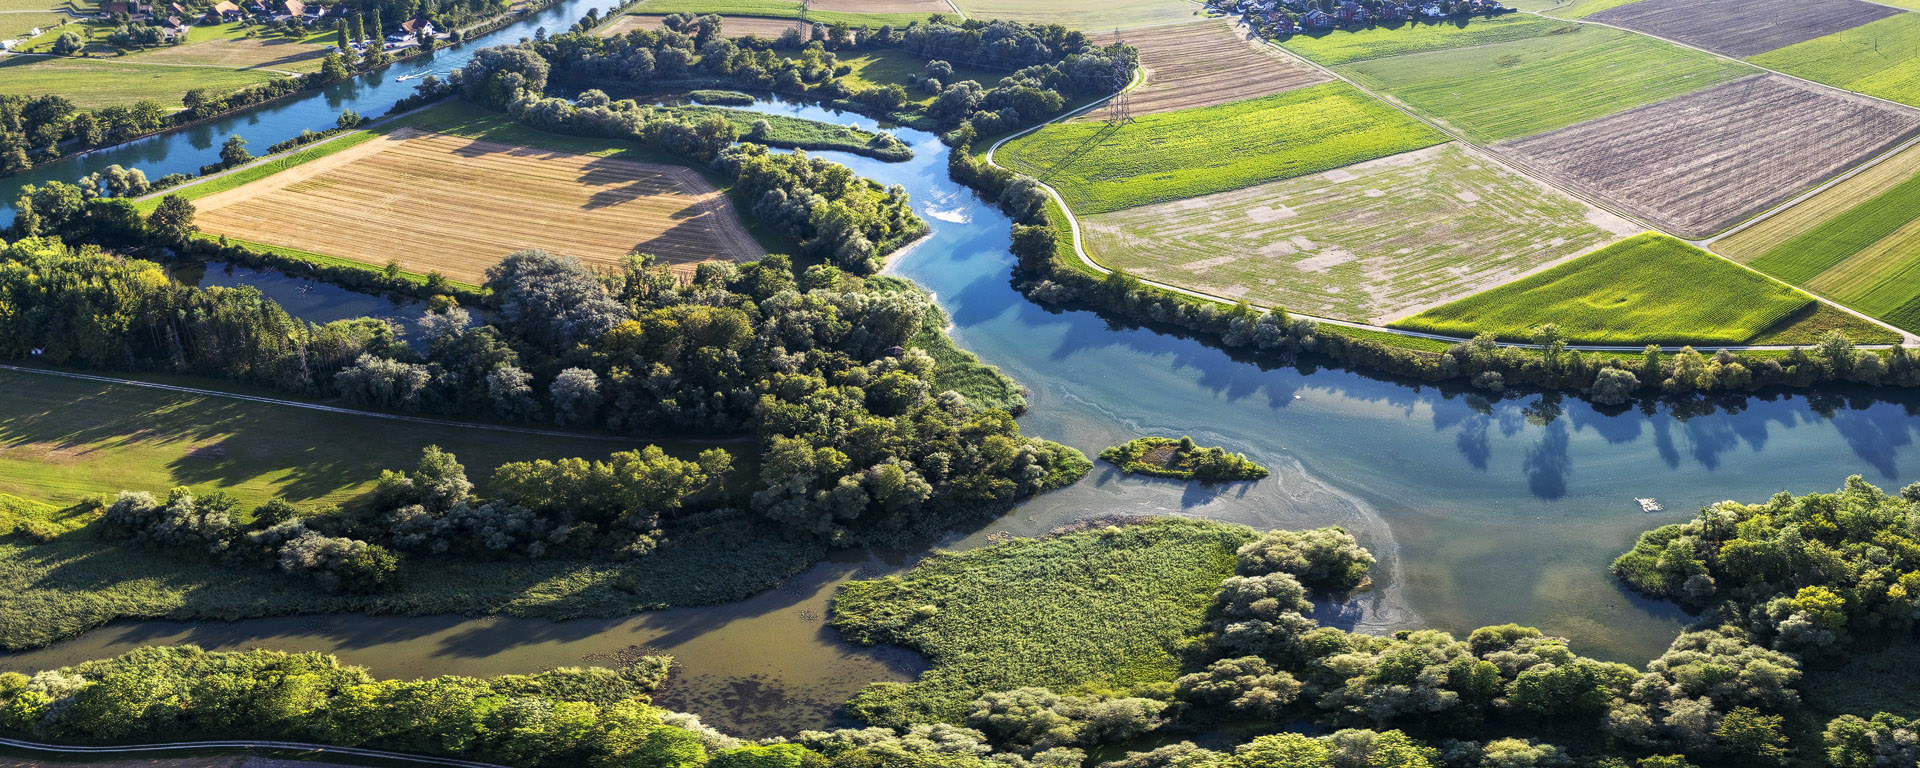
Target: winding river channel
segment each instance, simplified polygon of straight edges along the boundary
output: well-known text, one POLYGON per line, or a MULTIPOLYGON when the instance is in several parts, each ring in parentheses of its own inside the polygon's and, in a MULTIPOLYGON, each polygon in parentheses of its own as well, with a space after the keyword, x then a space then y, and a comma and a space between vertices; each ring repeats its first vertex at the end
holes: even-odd
MULTIPOLYGON (((1570 637, 1581 652, 1636 663, 1658 654, 1687 618, 1675 609, 1630 596, 1607 575, 1606 566, 1641 531, 1721 499, 1760 500, 1778 491, 1826 491, 1856 472, 1885 488, 1920 479, 1920 397, 1770 396, 1675 411, 1665 406, 1605 413, 1578 400, 1527 395, 1491 402, 1472 394, 1322 368, 1267 367, 1182 336, 1113 324, 1088 311, 1056 311, 1028 302, 1009 286, 1008 220, 946 177, 944 149, 931 134, 894 128, 918 153, 900 165, 827 152, 869 178, 906 187, 934 232, 888 267, 934 292, 953 319, 954 338, 1031 389, 1023 429, 1089 452, 1143 433, 1185 434, 1244 453, 1275 470, 1266 481, 1215 487, 1123 477, 1103 466, 1082 483, 1030 502, 998 521, 941 545, 973 547, 1000 533, 1036 534, 1090 515, 1179 514, 1271 528, 1345 525, 1380 557, 1375 588, 1347 604, 1321 607, 1322 622, 1374 631, 1429 625, 1461 631, 1513 620, 1570 637), (1668 511, 1645 515, 1633 500, 1656 496, 1668 511)), ((900 568, 919 553, 844 553, 769 593, 731 606, 666 610, 618 620, 584 621, 337 616, 217 623, 125 622, 37 651, 0 657, 0 669, 38 669, 157 643, 331 651, 380 675, 493 674, 616 660, 623 654, 656 649, 679 657, 679 684, 661 700, 747 734, 789 731, 826 724, 835 704, 872 680, 910 678, 922 663, 910 653, 841 645, 821 622, 835 584, 900 568)), ((80 176, 113 163, 141 167, 151 178, 211 162, 224 135, 238 132, 258 147, 330 124, 343 107, 378 115, 412 88, 394 76, 458 67, 476 42, 357 81, 208 125, 51 165, 6 181, 4 200, 18 184, 80 176)), ((542 25, 556 32, 602 1, 575 0, 488 36, 476 44, 511 43, 542 25)), ((873 120, 804 105, 764 102, 752 108, 874 128, 873 120)))

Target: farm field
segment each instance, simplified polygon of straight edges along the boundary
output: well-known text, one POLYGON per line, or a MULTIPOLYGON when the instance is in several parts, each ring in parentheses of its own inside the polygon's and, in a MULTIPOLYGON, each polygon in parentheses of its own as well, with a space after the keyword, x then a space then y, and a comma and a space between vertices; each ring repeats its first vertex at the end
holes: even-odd
POLYGON ((798 0, 647 0, 631 9, 633 14, 664 15, 681 12, 701 14, 712 13, 728 18, 739 16, 803 19, 809 22, 836 23, 876 26, 887 24, 902 26, 915 21, 924 21, 933 13, 953 14, 953 9, 943 0, 876 0, 872 2, 857 2, 853 0, 830 0, 804 5, 798 0))
POLYGON ((1527 271, 1640 231, 1637 226, 1559 193, 1453 142, 1327 172, 1239 190, 1082 218, 1087 248, 1099 262, 1153 280, 1321 316, 1380 323, 1504 283, 1527 271))
POLYGON ((1897 9, 1861 0, 1640 0, 1586 16, 1589 20, 1630 29, 1736 58, 1745 58, 1846 30, 1902 12, 1897 9))
MULTIPOLYGON (((1274 94, 1330 81, 1331 77, 1277 53, 1260 40, 1248 38, 1245 28, 1225 19, 1209 19, 1200 22, 1152 27, 1125 36, 1126 42, 1139 48, 1141 65, 1147 70, 1147 82, 1129 94, 1133 115, 1144 115, 1221 104, 1274 94), (1231 87, 1223 87, 1221 72, 1235 72, 1231 87)), ((1101 112, 1093 109, 1080 119, 1098 120, 1101 112)))
POLYGON ((1481 143, 1527 136, 1620 112, 1755 73, 1752 68, 1641 35, 1592 25, 1567 26, 1544 36, 1466 48, 1363 61, 1341 67, 1342 72, 1364 85, 1380 90, 1481 143))
POLYGON ((336 35, 330 28, 296 39, 279 36, 250 38, 245 36, 250 28, 235 24, 193 27, 184 45, 159 47, 130 54, 124 60, 145 63, 187 64, 233 68, 257 68, 305 72, 318 71, 327 46, 336 42, 336 35))
POLYGON ((1503 2, 1504 6, 1526 12, 1533 12, 1564 19, 1579 19, 1606 10, 1628 4, 1638 0, 1513 0, 1513 2, 1503 2))
POLYGON ((1322 65, 1331 66, 1365 60, 1437 50, 1475 46, 1536 37, 1574 28, 1571 23, 1521 14, 1510 14, 1489 19, 1475 18, 1468 22, 1450 21, 1438 23, 1420 22, 1401 22, 1364 28, 1292 35, 1281 42, 1284 47, 1322 65))
POLYGON ((0 370, 0 489, 0 493, 66 506, 92 495, 134 488, 161 492, 183 485, 202 493, 220 488, 239 498, 246 510, 278 495, 300 504, 339 503, 370 489, 382 469, 413 466, 423 446, 437 444, 456 452, 477 481, 484 481, 498 464, 538 457, 603 457, 615 451, 635 449, 644 443, 533 435, 351 416, 285 406, 0 370), (218 445, 221 455, 201 449, 218 445))
POLYGON ((1011 167, 1040 179, 1057 188, 1076 214, 1087 215, 1226 191, 1322 171, 1442 143, 1447 137, 1344 83, 1330 83, 1232 104, 1144 116, 1124 125, 1077 122, 1052 125, 1002 146, 998 158, 1011 167))
MULTIPOLYGON (((45 31, 58 26, 68 16, 52 11, 42 13, 28 12, 0 12, 0 40, 19 39, 26 39, 31 31, 36 28, 45 31)), ((20 11, 42 10, 48 6, 46 2, 35 2, 36 8, 22 9, 20 11)))
POLYGON ((0 59, 0 93, 35 96, 45 93, 61 93, 83 108, 131 105, 145 99, 157 101, 170 109, 177 109, 185 92, 197 88, 208 88, 220 93, 271 80, 282 75, 259 70, 232 70, 210 67, 150 66, 136 63, 87 59, 60 59, 32 56, 9 56, 0 59))
MULTIPOLYGON (((733 37, 751 34, 763 38, 775 39, 789 28, 798 30, 803 40, 809 39, 811 32, 811 24, 794 19, 744 16, 722 16, 722 34, 733 37)), ((663 28, 665 16, 643 14, 625 16, 597 30, 596 34, 603 38, 623 35, 630 31, 642 29, 655 30, 663 28)))
POLYGON ((1689 238, 1718 232, 1825 179, 1920 131, 1920 112, 1770 74, 1740 80, 1536 136, 1496 145, 1496 149, 1572 188, 1606 200, 1666 230, 1689 238))
POLYGON ((1851 29, 1752 57, 1751 61, 1762 66, 1837 87, 1920 107, 1920 14, 1904 13, 1851 29))
POLYGON ((1109 32, 1113 29, 1146 26, 1188 20, 1200 15, 1199 6, 1179 0, 1064 0, 1042 3, 1031 0, 954 0, 961 11, 971 18, 990 20, 999 19, 1035 23, 1050 23, 1090 32, 1109 32))
POLYGON ((1911 149, 1752 227, 1712 245, 1717 252, 1907 330, 1920 330, 1920 152, 1911 149))
POLYGON ((654 253, 664 262, 689 270, 699 261, 715 258, 749 260, 765 254, 748 234, 730 201, 691 168, 585 156, 403 129, 336 154, 200 200, 198 221, 203 232, 379 264, 396 257, 404 269, 417 272, 437 270, 461 282, 483 282, 485 270, 515 250, 537 247, 575 256, 594 266, 614 266, 630 251, 654 253), (439 179, 435 186, 422 186, 419 178, 439 179))
POLYGON ((1667 236, 1648 231, 1562 265, 1392 324, 1396 328, 1461 336, 1491 333, 1506 341, 1528 340, 1532 329, 1547 322, 1556 323, 1571 343, 1636 345, 1645 343, 1734 345, 1746 342, 1815 303, 1813 298, 1667 236))

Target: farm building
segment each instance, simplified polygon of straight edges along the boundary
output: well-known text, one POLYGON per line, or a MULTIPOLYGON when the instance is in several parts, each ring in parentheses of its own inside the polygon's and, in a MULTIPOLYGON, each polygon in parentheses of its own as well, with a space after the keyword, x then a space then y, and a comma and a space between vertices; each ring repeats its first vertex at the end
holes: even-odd
POLYGON ((242 14, 240 7, 230 0, 221 0, 206 11, 205 18, 211 23, 217 23, 237 20, 242 14))

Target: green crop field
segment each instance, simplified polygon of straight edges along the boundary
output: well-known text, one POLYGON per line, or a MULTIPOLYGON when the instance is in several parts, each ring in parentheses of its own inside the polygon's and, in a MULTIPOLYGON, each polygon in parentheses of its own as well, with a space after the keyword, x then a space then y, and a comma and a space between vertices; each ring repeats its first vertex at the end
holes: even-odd
POLYGON ((1453 142, 1322 173, 1229 192, 1085 217, 1081 220, 1087 249, 1101 264, 1124 269, 1142 278, 1325 317, 1381 322, 1496 286, 1532 269, 1639 231, 1627 222, 1538 184, 1453 142))
POLYGON ((0 13, 0 40, 26 38, 31 30, 38 28, 45 31, 59 26, 65 15, 49 11, 44 13, 18 12, 0 13))
POLYGON ((1461 336, 1491 333, 1504 340, 1524 340, 1540 324, 1556 323, 1571 342, 1595 344, 1683 343, 1732 345, 1746 342, 1808 307, 1814 298, 1667 236, 1649 231, 1557 267, 1392 324, 1396 328, 1461 336))
MULTIPOLYGON (((204 492, 221 488, 238 497, 247 509, 277 495, 299 503, 339 503, 369 488, 382 469, 411 467, 423 446, 435 443, 457 453, 476 480, 484 480, 496 465, 512 461, 579 456, 602 458, 615 451, 637 449, 645 442, 544 436, 344 415, 293 407, 0 370, 0 493, 65 506, 91 495, 130 489, 163 492, 178 485, 204 492), (225 448, 222 458, 200 458, 192 449, 217 443, 225 448)), ((661 443, 663 449, 698 452, 699 446, 661 443)))
POLYGON ((1920 107, 1920 14, 1906 13, 1893 16, 1858 27, 1751 57, 1747 61, 1790 74, 1841 88, 1920 107))
POLYGON ((1585 24, 1556 34, 1477 47, 1358 62, 1339 68, 1359 83, 1380 89, 1429 116, 1445 122, 1477 142, 1490 142, 1532 135, 1616 113, 1755 73, 1755 69, 1647 36, 1585 24))
POLYGON ((21 56, 0 57, 0 93, 35 96, 45 93, 60 93, 82 108, 130 105, 144 99, 152 99, 170 108, 178 108, 185 92, 197 88, 208 88, 218 92, 232 91, 279 76, 272 72, 231 70, 222 68, 161 66, 82 59, 61 59, 21 56))
POLYGON ((958 722, 978 693, 1025 685, 1048 686, 1061 693, 1172 681, 1180 672, 1179 644, 1204 628, 1204 616, 1222 579, 1233 573, 1235 549, 1256 537, 1252 530, 1238 525, 1165 518, 1116 529, 1098 529, 1037 540, 1021 539, 975 551, 932 556, 901 577, 847 583, 834 600, 831 621, 846 636, 862 642, 890 642, 918 648, 934 665, 917 683, 876 683, 851 704, 888 718, 911 714, 958 722))
POLYGON ((1199 6, 1179 0, 1057 0, 1053 2, 1035 2, 1031 0, 956 0, 956 5, 971 18, 987 20, 1002 19, 1022 22, 1056 24, 1093 33, 1105 33, 1110 38, 1112 29, 1160 24, 1192 19, 1200 14, 1199 6))
POLYGON ((843 22, 854 25, 878 26, 890 24, 901 27, 913 22, 926 22, 930 13, 865 13, 808 9, 803 12, 802 3, 797 0, 647 0, 628 12, 647 15, 680 13, 717 14, 724 16, 752 16, 801 19, 828 24, 843 22))
POLYGON ((1504 4, 1525 11, 1532 11, 1566 19, 1580 19, 1610 9, 1630 4, 1638 0, 1546 0, 1518 0, 1518 4, 1510 2, 1504 4))
POLYGON ((1446 136, 1343 83, 1330 83, 1232 104, 1144 116, 1120 126, 1089 122, 1055 124, 1004 145, 995 160, 1042 180, 1058 189, 1076 214, 1104 213, 1158 202, 1200 196, 1313 173, 1442 143, 1446 136))
POLYGON ((1801 285, 1862 312, 1909 330, 1920 330, 1920 174, 1863 201, 1747 260, 1752 267, 1794 284, 1801 285))
POLYGON ((1364 60, 1443 49, 1474 46, 1537 37, 1573 27, 1571 23, 1528 15, 1514 14, 1487 19, 1475 18, 1470 21, 1420 22, 1403 22, 1356 29, 1294 35, 1281 43, 1285 48, 1323 65, 1330 66, 1364 60))

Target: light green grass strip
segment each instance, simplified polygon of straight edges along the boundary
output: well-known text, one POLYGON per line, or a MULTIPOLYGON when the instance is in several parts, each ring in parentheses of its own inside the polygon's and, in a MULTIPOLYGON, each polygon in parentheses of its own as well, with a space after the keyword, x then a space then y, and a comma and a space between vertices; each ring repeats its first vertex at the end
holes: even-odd
POLYGON ((1787 282, 1803 284, 1920 217, 1920 176, 1916 176, 1785 242, 1749 262, 1752 267, 1787 282))
POLYGON ((1470 48, 1367 61, 1340 67, 1341 71, 1366 86, 1383 90, 1424 114, 1443 121, 1475 141, 1484 143, 1532 135, 1620 112, 1756 73, 1755 69, 1643 35, 1586 25, 1539 37, 1470 48))
POLYGON ((1057 188, 1076 214, 1089 215, 1175 199, 1189 198, 1327 170, 1445 142, 1448 137, 1345 84, 1335 82, 1232 104, 1146 116, 1120 126, 1094 122, 1057 123, 1004 145, 995 156, 998 161, 1057 188))
POLYGON ((1906 13, 1748 58, 1748 62, 1837 87, 1920 107, 1920 14, 1906 13))
MULTIPOLYGON (((652 15, 677 13, 716 14, 724 16, 750 16, 799 19, 828 24, 843 22, 851 25, 876 27, 889 24, 902 27, 913 22, 926 22, 932 14, 912 13, 864 13, 809 10, 802 14, 802 4, 796 0, 648 0, 628 11, 633 15, 652 15)), ((957 21, 957 16, 949 12, 948 19, 957 21)))
POLYGON ((1742 344, 1815 301, 1808 294, 1780 284, 1665 235, 1649 232, 1620 242, 1560 266, 1393 323, 1391 327, 1466 337, 1489 332, 1506 341, 1526 341, 1536 326, 1556 323, 1571 342, 1597 344, 1742 344))
POLYGON ((1403 22, 1349 30, 1337 30, 1292 36, 1281 43, 1284 47, 1320 64, 1330 66, 1364 60, 1436 50, 1481 45, 1535 37, 1571 27, 1571 22, 1514 14, 1487 19, 1479 18, 1468 21, 1448 20, 1440 23, 1422 22, 1403 22))
MULTIPOLYGON (((177 194, 191 201, 232 189, 311 161, 317 160, 371 140, 382 134, 372 131, 356 131, 280 157, 168 191, 166 194, 177 194)), ((163 196, 155 196, 136 203, 136 208, 143 214, 151 212, 159 203, 163 196)))

